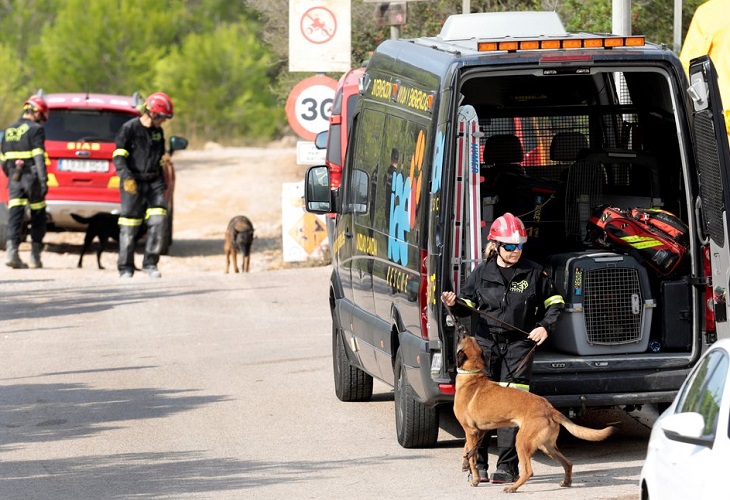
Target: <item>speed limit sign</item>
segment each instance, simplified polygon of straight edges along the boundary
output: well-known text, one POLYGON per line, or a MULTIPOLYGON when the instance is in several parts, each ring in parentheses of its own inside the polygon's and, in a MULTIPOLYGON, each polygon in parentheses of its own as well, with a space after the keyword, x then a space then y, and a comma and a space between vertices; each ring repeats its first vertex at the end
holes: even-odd
POLYGON ((332 105, 338 82, 332 78, 321 75, 317 75, 303 80, 296 85, 289 94, 286 104, 286 113, 289 125, 304 140, 313 141, 317 133, 327 130, 332 105))

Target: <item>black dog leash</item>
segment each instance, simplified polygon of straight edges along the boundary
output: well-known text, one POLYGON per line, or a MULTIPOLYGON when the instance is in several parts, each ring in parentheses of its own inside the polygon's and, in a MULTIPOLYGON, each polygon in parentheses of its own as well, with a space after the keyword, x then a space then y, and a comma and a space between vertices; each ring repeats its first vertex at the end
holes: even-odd
MULTIPOLYGON (((462 299, 457 297, 456 302, 461 306, 486 318, 491 319, 503 325, 527 336, 529 335, 529 333, 515 326, 481 310, 475 308, 462 299)), ((533 341, 534 345, 523 358, 519 365, 515 369, 516 373, 520 371, 533 354, 539 344, 533 341)), ((451 316, 459 332, 463 334, 467 329, 458 321, 448 305, 442 301, 446 309, 449 316, 451 316)), ((513 372, 510 370, 512 377, 514 378, 513 372)))

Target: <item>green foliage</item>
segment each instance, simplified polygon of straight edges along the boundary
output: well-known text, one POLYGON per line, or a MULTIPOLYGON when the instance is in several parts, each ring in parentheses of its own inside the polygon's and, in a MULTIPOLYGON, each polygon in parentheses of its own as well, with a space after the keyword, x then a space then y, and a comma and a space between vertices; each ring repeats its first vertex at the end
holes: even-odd
POLYGON ((97 0, 90 2, 83 0, 66 0, 59 9, 55 23, 41 34, 40 43, 31 49, 31 61, 35 67, 45 69, 37 78, 42 86, 52 92, 91 91, 128 94, 152 81, 156 62, 166 55, 177 36, 175 19, 182 17, 184 7, 181 2, 169 2, 166 9, 154 9, 154 0, 97 0))
MULTIPOLYGON (((0 62, 5 72, 0 88, 0 126, 16 119, 21 102, 40 87, 46 92, 81 91, 128 94, 161 90, 170 94, 176 105, 176 117, 166 127, 189 136, 194 141, 235 142, 243 137, 267 139, 286 129, 283 107, 292 87, 309 74, 288 73, 288 20, 289 0, 35 0, 0 0, 0 62)), ((471 0, 471 12, 515 10, 557 10, 569 31, 611 31, 611 0, 471 0)), ((381 42, 391 37, 391 27, 376 26, 374 12, 377 4, 351 0, 352 22, 352 67, 359 66, 381 42)), ((673 47, 673 2, 666 0, 632 0, 632 31, 673 47)), ((406 38, 437 34, 448 15, 461 13, 463 0, 431 0, 408 3, 408 23, 400 28, 400 36, 406 38)), ((683 0, 683 39, 695 9, 704 0, 683 0)))
POLYGON ((190 35, 183 39, 182 44, 156 65, 155 88, 165 89, 171 96, 175 96, 176 116, 184 117, 184 125, 175 124, 175 130, 186 135, 192 139, 209 140, 219 137, 235 137, 272 138, 283 124, 284 114, 270 89, 268 71, 271 56, 258 40, 255 26, 248 21, 232 25, 223 25, 210 33, 190 35))

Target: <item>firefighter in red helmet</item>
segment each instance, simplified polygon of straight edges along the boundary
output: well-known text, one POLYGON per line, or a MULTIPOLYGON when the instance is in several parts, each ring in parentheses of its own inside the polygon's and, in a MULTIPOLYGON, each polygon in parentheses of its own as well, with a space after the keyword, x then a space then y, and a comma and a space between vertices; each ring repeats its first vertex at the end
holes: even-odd
POLYGON ((131 119, 120 128, 116 138, 116 148, 113 154, 113 161, 120 179, 120 187, 122 208, 119 220, 120 232, 118 266, 120 277, 131 278, 135 272, 134 259, 135 237, 143 222, 147 220, 147 237, 142 270, 151 277, 160 278, 161 274, 157 267, 166 231, 168 208, 165 198, 166 184, 162 169, 165 152, 165 140, 162 124, 173 117, 173 103, 169 96, 161 92, 156 92, 147 96, 141 116, 131 119))
MULTIPOLYGON (((457 303, 455 292, 443 291, 442 300, 457 315, 467 315, 480 312, 475 335, 484 355, 487 374, 490 379, 501 384, 529 391, 534 348, 545 341, 564 308, 564 300, 555 287, 552 280, 539 264, 521 258, 523 245, 527 242, 527 233, 521 220, 508 212, 494 221, 490 228, 484 259, 467 277, 460 293, 464 305, 457 303)), ((495 483, 513 482, 519 476, 518 461, 515 445, 516 428, 497 429, 497 442, 499 457, 491 481, 495 483)), ((487 463, 489 437, 484 437, 478 450, 477 465, 481 481, 488 482, 487 463)))
POLYGON ((30 208, 31 228, 31 254, 29 264, 31 268, 42 268, 41 255, 46 228, 46 214, 47 174, 46 167, 48 159, 45 150, 45 133, 42 123, 48 120, 49 109, 45 99, 40 95, 33 95, 24 102, 21 118, 6 129, 3 137, 0 156, 3 171, 8 178, 9 199, 8 204, 8 221, 6 239, 6 265, 13 268, 25 268, 29 267, 19 258, 18 249, 22 234, 22 226, 27 206, 30 208))

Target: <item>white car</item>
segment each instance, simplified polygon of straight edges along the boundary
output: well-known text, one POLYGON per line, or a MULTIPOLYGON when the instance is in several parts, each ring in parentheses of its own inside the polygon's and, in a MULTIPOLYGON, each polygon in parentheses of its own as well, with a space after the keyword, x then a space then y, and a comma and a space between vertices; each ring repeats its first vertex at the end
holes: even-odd
POLYGON ((730 373, 730 338, 715 343, 704 353, 683 384, 673 403, 660 416, 653 427, 649 442, 646 460, 641 473, 641 500, 701 499, 712 500, 730 497, 730 474, 727 467, 730 462, 730 385, 727 380, 730 373))

